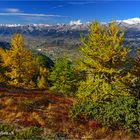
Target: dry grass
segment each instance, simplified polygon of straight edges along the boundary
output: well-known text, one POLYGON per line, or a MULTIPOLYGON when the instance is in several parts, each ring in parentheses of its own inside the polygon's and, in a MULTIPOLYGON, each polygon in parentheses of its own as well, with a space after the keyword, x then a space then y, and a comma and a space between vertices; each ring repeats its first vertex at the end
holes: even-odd
POLYGON ((54 133, 65 138, 73 139, 77 140, 78 139, 88 140, 101 139, 108 140, 106 139, 114 140, 118 139, 123 140, 130 140, 130 138, 128 137, 123 136, 123 133, 119 132, 117 132, 115 136, 114 134, 109 135, 109 133, 105 128, 101 128, 101 127, 97 125, 95 121, 88 121, 83 119, 82 121, 72 121, 69 117, 68 112, 70 108, 74 101, 72 98, 56 96, 47 92, 45 93, 30 92, 24 93, 13 93, 5 92, 3 91, 0 95, 0 122, 2 123, 11 124, 15 124, 21 127, 36 126, 42 128, 44 132, 43 132, 46 136, 52 134, 50 133, 54 133))

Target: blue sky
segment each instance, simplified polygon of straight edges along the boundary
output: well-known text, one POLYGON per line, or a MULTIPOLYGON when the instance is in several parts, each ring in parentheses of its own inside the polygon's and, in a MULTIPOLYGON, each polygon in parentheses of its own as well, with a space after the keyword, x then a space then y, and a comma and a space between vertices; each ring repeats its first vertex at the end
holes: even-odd
POLYGON ((21 1, 23 0, 9 1, 8 0, 2 1, 0 0, 0 23, 5 24, 5 23, 10 24, 18 24, 16 23, 23 24, 30 24, 34 23, 39 24, 50 24, 65 23, 69 23, 70 21, 74 21, 79 20, 83 23, 92 21, 97 20, 101 22, 107 22, 113 20, 130 19, 128 18, 140 17, 140 1, 123 1, 107 0, 109 1, 103 0, 98 0, 100 1, 94 0, 45 0, 39 1, 35 0, 29 1, 30 0, 21 1))

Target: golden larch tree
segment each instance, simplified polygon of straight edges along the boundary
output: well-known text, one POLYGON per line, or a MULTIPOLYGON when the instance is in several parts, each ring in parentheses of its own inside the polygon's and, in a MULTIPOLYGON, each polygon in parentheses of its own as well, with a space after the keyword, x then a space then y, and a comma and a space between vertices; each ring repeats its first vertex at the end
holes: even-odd
POLYGON ((124 36, 124 32, 120 30, 118 26, 116 26, 114 22, 113 22, 108 25, 101 25, 101 24, 97 22, 93 22, 89 27, 89 32, 87 36, 81 38, 82 44, 80 51, 83 58, 81 62, 80 67, 81 69, 86 71, 87 75, 87 80, 82 82, 77 95, 81 98, 90 97, 95 99, 93 100, 97 100, 110 96, 108 97, 113 96, 117 94, 128 94, 128 87, 123 83, 128 79, 130 79, 131 75, 129 74, 129 70, 127 70, 127 64, 128 62, 127 57, 129 52, 129 48, 124 46, 123 44, 124 36))
POLYGON ((22 35, 17 33, 18 34, 13 35, 12 39, 11 40, 11 46, 10 50, 5 51, 5 52, 2 56, 3 64, 4 66, 9 68, 9 72, 8 70, 7 75, 8 76, 12 79, 9 81, 10 85, 15 86, 19 88, 25 88, 29 87, 34 86, 32 79, 33 75, 35 72, 35 62, 32 55, 31 51, 25 49, 24 39, 23 39, 22 35))

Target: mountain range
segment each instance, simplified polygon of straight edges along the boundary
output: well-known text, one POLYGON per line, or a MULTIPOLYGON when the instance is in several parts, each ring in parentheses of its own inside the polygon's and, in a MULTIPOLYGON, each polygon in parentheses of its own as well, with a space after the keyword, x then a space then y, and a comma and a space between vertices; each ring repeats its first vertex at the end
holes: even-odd
MULTIPOLYGON (((78 55, 77 51, 79 46, 80 46, 80 34, 84 35, 88 32, 88 28, 89 24, 84 24, 73 22, 69 24, 59 24, 55 25, 41 24, 19 25, 21 24, 0 24, 0 44, 3 48, 3 46, 7 47, 11 37, 14 33, 22 33, 25 38, 25 43, 28 49, 39 51, 52 57, 53 57, 57 54, 61 54, 63 52, 67 53, 72 56, 76 56, 78 55)), ((119 27, 124 29, 125 33, 125 42, 123 42, 127 45, 131 45, 132 48, 136 48, 139 47, 140 41, 140 18, 131 18, 133 19, 123 20, 116 20, 115 22, 119 27)), ((104 23, 103 26, 107 26, 105 25, 109 23, 104 23)))

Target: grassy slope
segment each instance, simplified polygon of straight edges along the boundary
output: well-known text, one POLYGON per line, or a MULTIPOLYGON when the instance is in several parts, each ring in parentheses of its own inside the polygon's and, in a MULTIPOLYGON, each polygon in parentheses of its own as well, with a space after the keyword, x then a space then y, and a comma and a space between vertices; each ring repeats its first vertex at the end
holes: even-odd
MULTIPOLYGON (((119 138, 119 135, 124 135, 120 132, 118 132, 116 137, 110 133, 109 136, 107 130, 103 128, 100 128, 93 120, 89 121, 88 119, 88 121, 82 118, 81 119, 76 121, 72 121, 69 117, 68 112, 70 108, 74 101, 74 99, 66 97, 57 96, 46 92, 38 91, 32 91, 24 93, 17 91, 19 92, 9 91, 1 91, 0 96, 0 123, 8 124, 12 125, 16 125, 21 129, 30 126, 36 126, 42 128, 43 128, 43 135, 45 136, 53 134, 56 134, 65 138, 78 139, 90 139, 88 138, 95 139, 100 139, 106 137, 106 139, 121 139, 122 137, 119 138)), ((126 139, 130 139, 132 138, 128 138, 126 139)))

